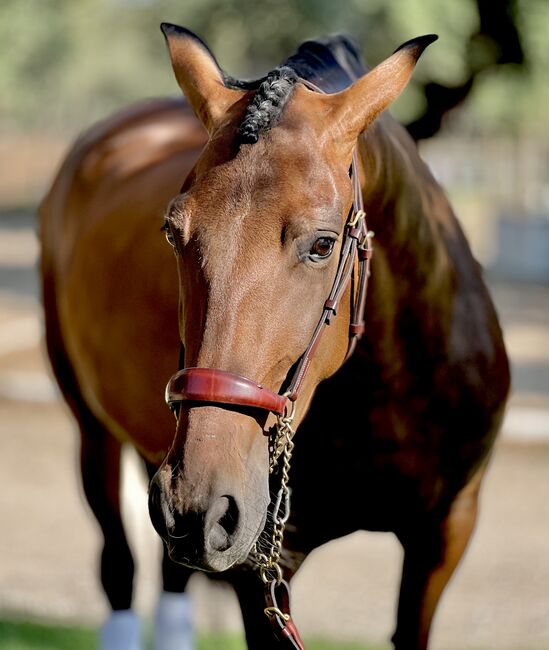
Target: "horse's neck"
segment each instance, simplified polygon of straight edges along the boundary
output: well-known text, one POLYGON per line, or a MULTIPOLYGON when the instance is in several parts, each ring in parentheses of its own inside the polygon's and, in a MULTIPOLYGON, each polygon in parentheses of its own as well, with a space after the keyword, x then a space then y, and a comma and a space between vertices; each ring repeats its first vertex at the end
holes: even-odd
POLYGON ((402 323, 407 322, 421 339, 441 339, 451 314, 456 278, 455 250, 449 250, 457 247, 459 257, 468 266, 471 257, 459 227, 444 193, 418 155, 415 145, 399 125, 390 118, 384 118, 366 134, 359 145, 364 176, 364 197, 369 228, 375 232, 371 290, 368 298, 367 317, 373 314, 379 327, 372 334, 395 340, 401 336, 402 323))
POLYGON ((492 390, 485 394, 495 412, 507 390, 508 366, 497 316, 477 264, 443 191, 419 158, 413 142, 390 120, 385 120, 361 142, 361 159, 364 176, 364 196, 369 228, 375 231, 372 275, 366 306, 366 329, 357 351, 356 362, 367 368, 363 375, 366 384, 365 395, 375 396, 376 404, 383 405, 383 395, 393 404, 412 404, 409 396, 421 398, 413 403, 420 409, 436 394, 455 399, 457 382, 467 382, 479 392, 480 382, 490 379, 492 390))
POLYGON ((448 244, 456 237, 468 252, 458 224, 444 192, 419 156, 415 144, 398 124, 389 118, 366 136, 360 147, 364 178, 364 194, 369 226, 375 233, 376 252, 383 256, 388 264, 387 272, 401 283, 421 279, 421 284, 442 287, 448 283, 452 266, 448 252, 448 244))

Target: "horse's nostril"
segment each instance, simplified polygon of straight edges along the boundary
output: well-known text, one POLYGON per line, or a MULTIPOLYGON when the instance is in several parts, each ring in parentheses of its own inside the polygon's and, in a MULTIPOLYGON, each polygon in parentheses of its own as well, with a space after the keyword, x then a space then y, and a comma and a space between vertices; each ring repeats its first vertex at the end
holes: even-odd
POLYGON ((225 551, 233 545, 234 536, 237 530, 239 521, 239 510, 236 502, 234 498, 227 495, 218 498, 209 510, 207 518, 210 527, 206 531, 206 537, 208 545, 212 550, 219 551, 225 551))
POLYGON ((236 531, 239 519, 239 511, 235 499, 230 496, 226 495, 220 498, 228 501, 225 513, 220 518, 218 524, 223 527, 229 536, 232 536, 236 531))
POLYGON ((170 507, 168 497, 163 491, 159 483, 153 478, 149 490, 149 513, 154 527, 167 544, 170 552, 170 556, 175 561, 187 564, 196 563, 204 554, 225 552, 234 545, 239 527, 240 514, 236 501, 232 496, 226 495, 215 498, 205 510, 195 506, 195 509, 182 512, 175 508, 170 507))

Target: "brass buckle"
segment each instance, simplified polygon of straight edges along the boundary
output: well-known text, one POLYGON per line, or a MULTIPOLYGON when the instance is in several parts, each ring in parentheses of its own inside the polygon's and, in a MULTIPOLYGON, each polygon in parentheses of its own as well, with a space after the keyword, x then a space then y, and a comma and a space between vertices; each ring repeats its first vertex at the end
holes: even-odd
POLYGON ((366 216, 366 215, 365 211, 361 209, 356 212, 353 217, 348 223, 347 225, 352 228, 356 227, 360 220, 364 220, 366 216))
POLYGON ((362 241, 359 245, 359 249, 364 250, 369 250, 371 247, 371 241, 375 236, 375 235, 374 231, 368 230, 370 231, 367 231, 362 241))

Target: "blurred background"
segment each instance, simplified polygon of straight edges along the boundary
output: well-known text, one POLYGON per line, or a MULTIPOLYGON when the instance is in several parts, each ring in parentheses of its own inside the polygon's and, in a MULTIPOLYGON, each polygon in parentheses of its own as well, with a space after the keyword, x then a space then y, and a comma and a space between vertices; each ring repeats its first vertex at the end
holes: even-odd
MULTIPOLYGON (((204 37, 227 73, 248 77, 264 74, 292 52, 302 40, 342 30, 355 36, 369 64, 374 66, 406 39, 433 31, 441 37, 422 58, 412 83, 391 112, 407 125, 428 163, 449 194, 485 274, 500 314, 513 366, 513 395, 483 494, 481 520, 470 551, 441 604, 433 635, 433 647, 448 650, 539 650, 549 647, 549 86, 549 3, 545 0, 251 0, 1 0, 0 11, 0 484, 0 650, 94 648, 94 630, 107 612, 96 574, 99 534, 82 499, 76 468, 78 436, 51 380, 41 344, 41 320, 37 272, 36 207, 71 141, 87 126, 135 100, 178 92, 158 26, 161 20, 185 25, 204 37)), ((295 582, 295 616, 306 638, 326 640, 318 648, 385 648, 392 629, 401 557, 399 547, 390 535, 359 533, 315 551, 295 582)), ((147 520, 144 480, 130 452, 125 460, 125 515, 139 561, 137 607, 148 618, 158 585, 158 545, 147 520)), ((203 645, 242 648, 238 610, 233 594, 197 575, 190 584, 203 645)))

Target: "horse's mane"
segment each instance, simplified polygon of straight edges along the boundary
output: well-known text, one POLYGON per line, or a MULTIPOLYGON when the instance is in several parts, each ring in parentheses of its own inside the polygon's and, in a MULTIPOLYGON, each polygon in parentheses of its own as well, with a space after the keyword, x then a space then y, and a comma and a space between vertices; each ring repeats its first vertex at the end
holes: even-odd
POLYGON ((225 75, 224 80, 228 87, 255 91, 238 131, 240 142, 252 144, 259 140, 259 135, 276 125, 289 98, 297 82, 302 78, 313 83, 325 92, 336 92, 347 87, 357 78, 365 74, 366 69, 357 46, 350 37, 343 35, 337 35, 303 43, 296 53, 262 78, 250 81, 239 80, 225 75))

